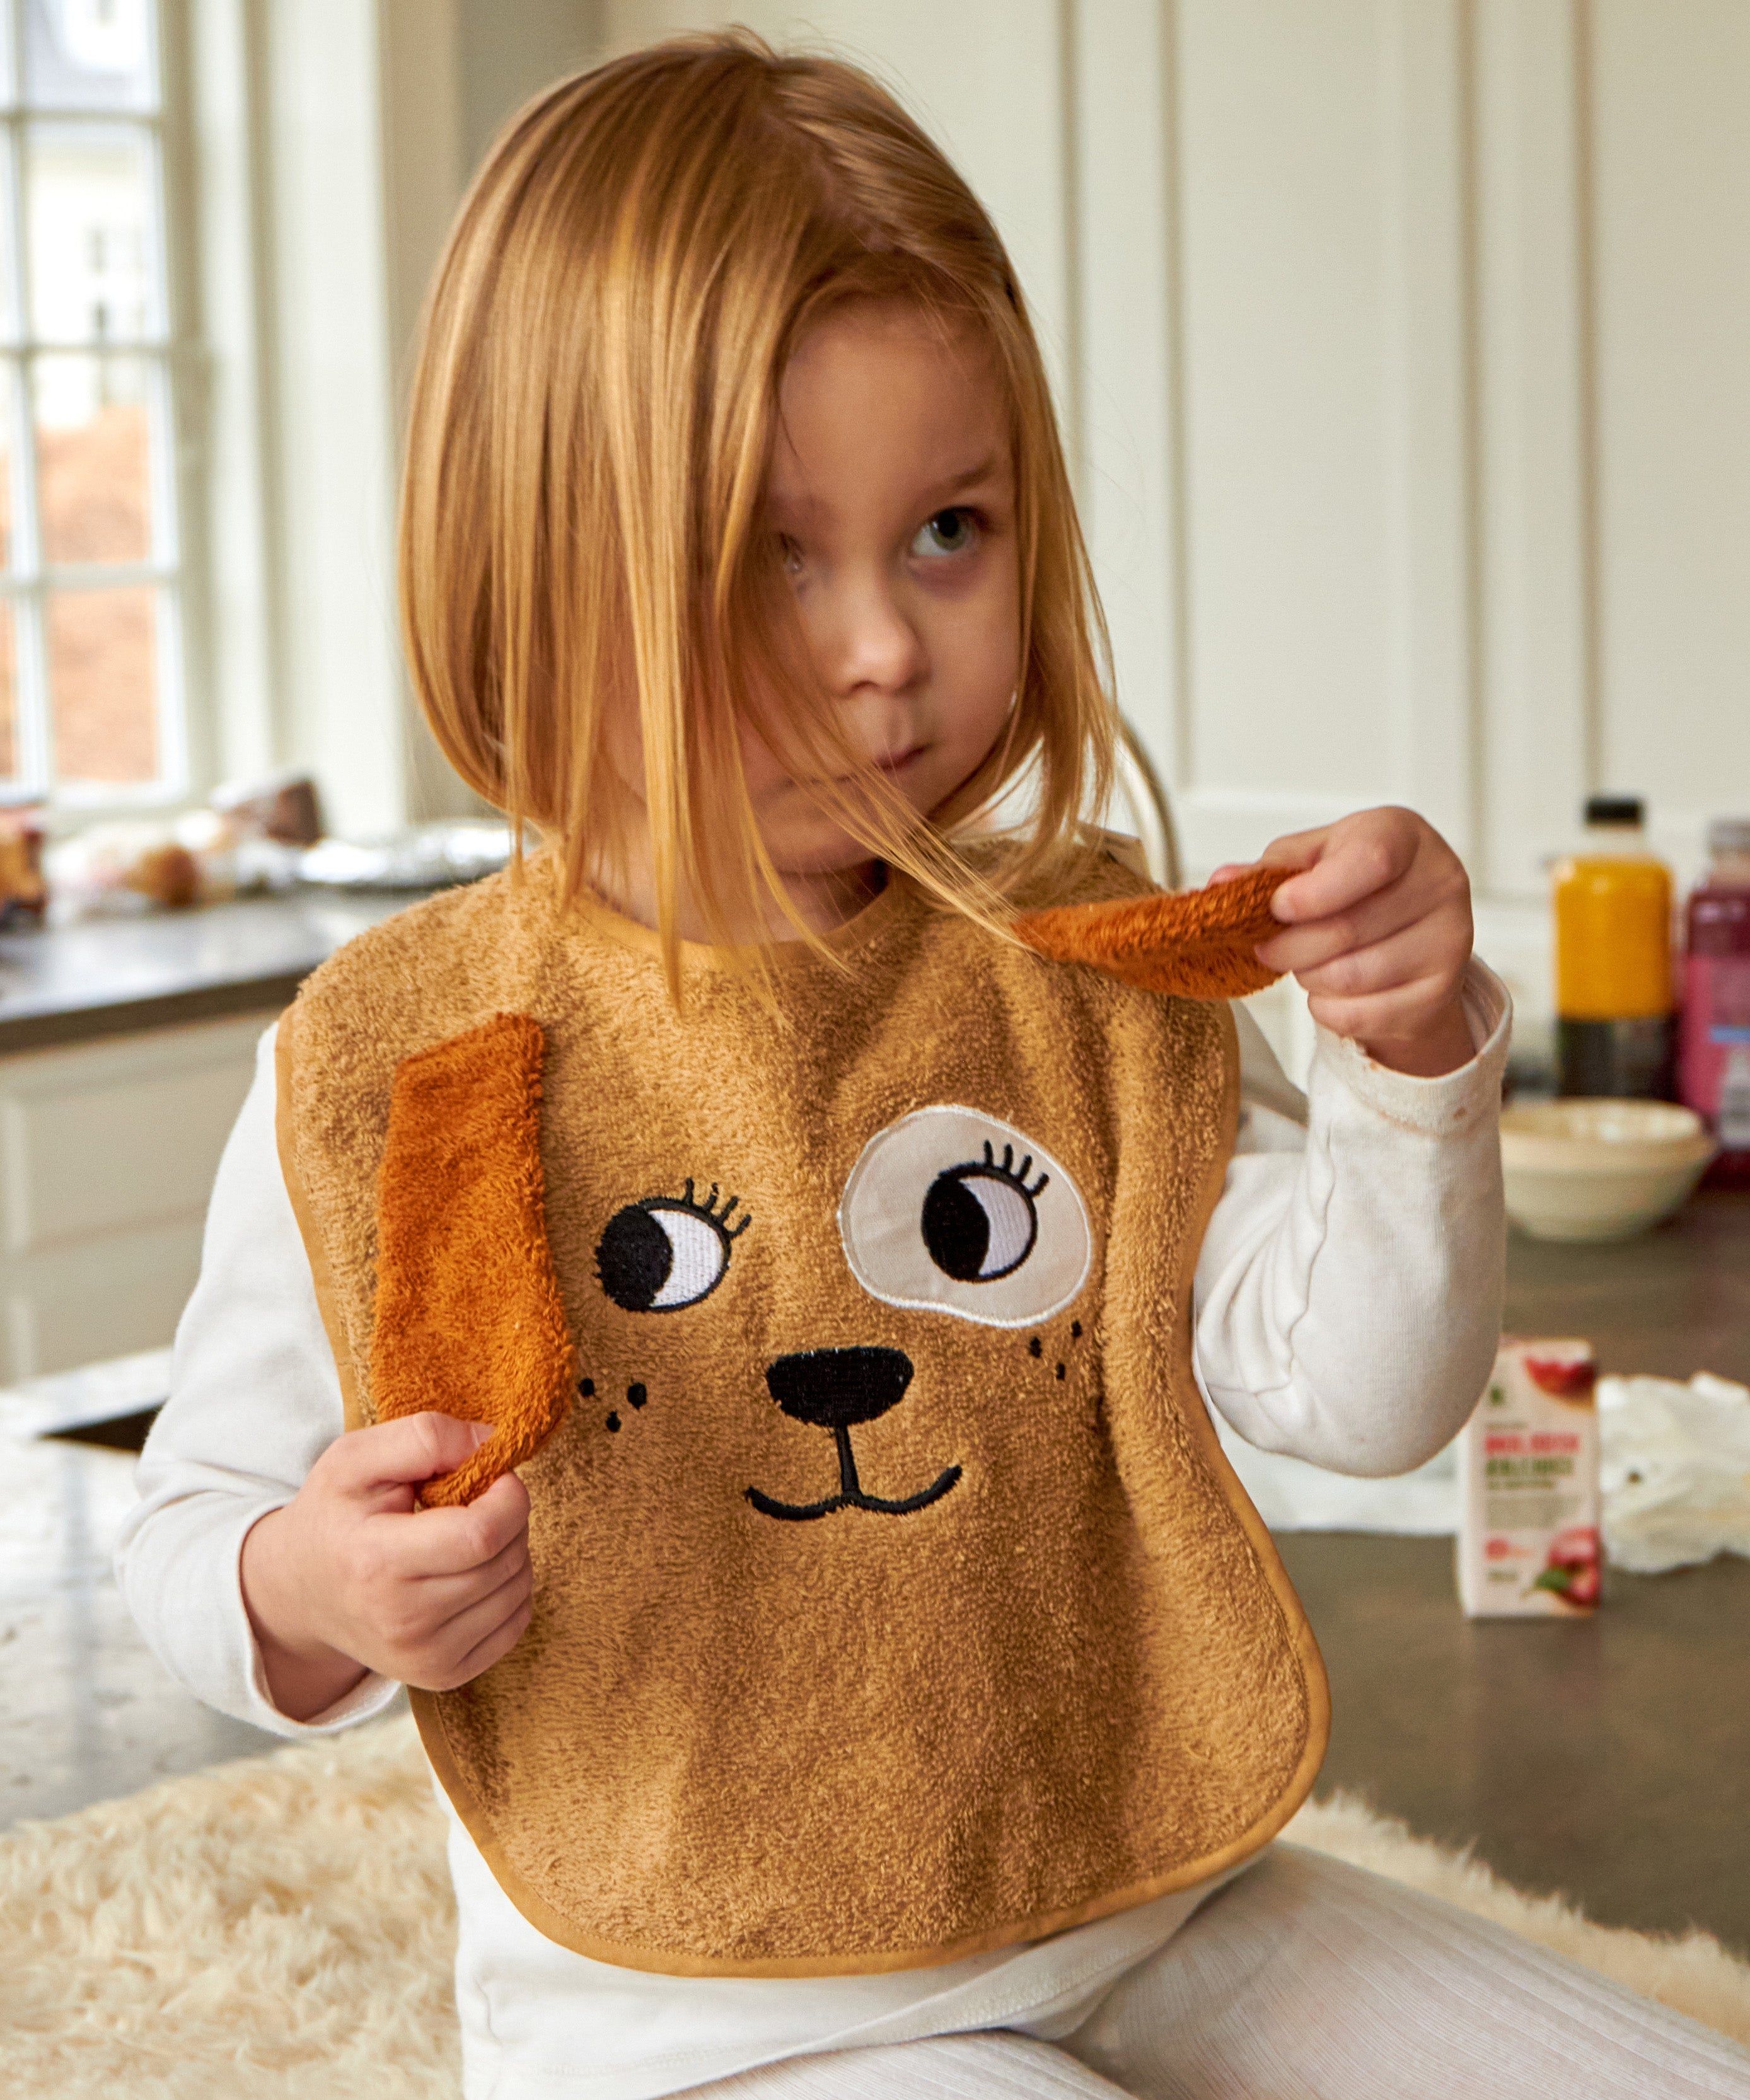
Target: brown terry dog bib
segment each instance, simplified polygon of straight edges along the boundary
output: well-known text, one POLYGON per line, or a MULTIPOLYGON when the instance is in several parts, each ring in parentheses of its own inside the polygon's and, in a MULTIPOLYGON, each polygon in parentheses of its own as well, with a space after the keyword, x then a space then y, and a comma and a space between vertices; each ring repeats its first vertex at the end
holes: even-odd
MULTIPOLYGON (((462 1690, 413 1698, 434 1767, 506 1893, 544 1934, 594 1959, 673 1974, 819 1974, 919 1967, 1038 1937, 1200 1882, 1262 1846, 1306 1796, 1324 1748, 1328 1703, 1317 1651, 1266 1534, 1222 1457, 1191 1377, 1191 1278, 1236 1118, 1235 1036, 1226 1007, 1159 995, 996 941, 897 880, 819 955, 780 950, 775 1014, 721 957, 689 951, 683 1011, 667 999, 652 936, 599 908, 560 915, 550 867, 537 858, 520 886, 504 876, 429 901, 357 940, 316 973, 281 1028, 281 1145, 355 1425, 425 1405, 499 1424, 471 1479, 432 1487, 440 1500, 518 1462, 531 1496, 536 1612, 515 1651, 462 1690)), ((1139 886, 1109 863, 1088 889, 1095 902, 1139 886)))

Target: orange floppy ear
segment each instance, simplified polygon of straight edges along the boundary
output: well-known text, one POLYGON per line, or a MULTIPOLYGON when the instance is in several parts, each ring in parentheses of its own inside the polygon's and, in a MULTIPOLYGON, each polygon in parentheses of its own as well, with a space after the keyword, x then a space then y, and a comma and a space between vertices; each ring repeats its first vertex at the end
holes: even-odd
POLYGON ((1271 914, 1271 899, 1293 871, 1260 866, 1229 880, 1200 889, 1038 911, 1019 917, 1013 929, 1021 940, 1051 960, 1083 962, 1142 989, 1202 999, 1231 999, 1266 988, 1282 974, 1262 966, 1253 953, 1257 944, 1283 929, 1271 914))
POLYGON ((539 1110, 543 1039, 539 1025, 526 1016, 500 1014, 480 1027, 404 1060, 396 1070, 378 1197, 378 1277, 370 1383, 378 1420, 431 1410, 496 1425, 496 1432, 458 1470, 424 1484, 419 1498, 427 1507, 471 1502, 503 1473, 529 1458, 563 1422, 570 1405, 575 1357, 546 1231, 539 1110))

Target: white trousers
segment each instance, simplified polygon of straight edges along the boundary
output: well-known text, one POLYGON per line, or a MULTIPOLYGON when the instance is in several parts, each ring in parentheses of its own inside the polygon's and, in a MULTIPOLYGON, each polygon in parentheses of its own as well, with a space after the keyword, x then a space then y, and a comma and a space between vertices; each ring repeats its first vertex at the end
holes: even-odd
POLYGON ((696 2089, 716 2100, 1750 2100, 1750 2054, 1703 2027, 1452 1906, 1302 1848, 1280 1844, 1208 1901, 1164 1949, 1123 1978, 1072 2033, 1048 2040, 1006 2031, 958 2035, 786 2061, 696 2089))

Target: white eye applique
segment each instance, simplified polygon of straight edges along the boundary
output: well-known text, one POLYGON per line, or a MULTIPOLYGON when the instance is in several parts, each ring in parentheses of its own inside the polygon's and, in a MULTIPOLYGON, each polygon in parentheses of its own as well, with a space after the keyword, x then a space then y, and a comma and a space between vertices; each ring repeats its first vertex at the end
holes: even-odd
POLYGON ((883 1129, 864 1146, 848 1179, 839 1207, 839 1227, 847 1261, 860 1285, 883 1303, 908 1308, 936 1310, 997 1328, 1032 1326, 1063 1308, 1080 1292, 1090 1269, 1093 1240, 1082 1198, 1065 1168, 1021 1131, 967 1107, 941 1105, 916 1111, 883 1129))

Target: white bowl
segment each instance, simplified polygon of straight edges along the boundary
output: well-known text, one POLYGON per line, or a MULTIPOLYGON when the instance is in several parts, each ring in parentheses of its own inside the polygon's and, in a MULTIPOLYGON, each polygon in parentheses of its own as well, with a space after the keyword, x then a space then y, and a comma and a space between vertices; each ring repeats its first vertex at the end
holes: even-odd
POLYGON ((1533 1102, 1508 1107, 1500 1116, 1500 1137, 1508 1216, 1532 1238, 1559 1241, 1606 1241, 1630 1238, 1668 1215, 1688 1196, 1717 1148, 1698 1115, 1690 1110, 1658 1101, 1577 1098, 1533 1102))

